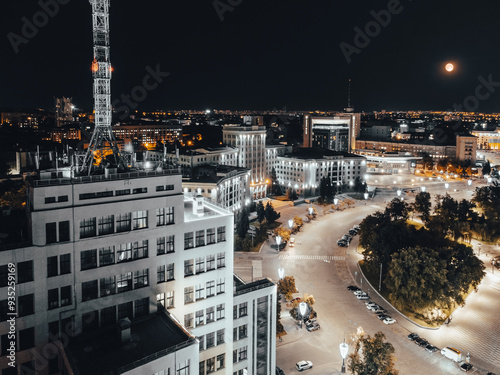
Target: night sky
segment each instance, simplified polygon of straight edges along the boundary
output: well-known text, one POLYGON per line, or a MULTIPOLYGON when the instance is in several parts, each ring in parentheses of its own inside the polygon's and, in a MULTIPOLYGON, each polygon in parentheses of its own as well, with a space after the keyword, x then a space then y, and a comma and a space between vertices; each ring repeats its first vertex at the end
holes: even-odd
MULTIPOLYGON (((342 41, 354 46, 355 27, 362 29, 374 18, 369 11, 386 10, 395 0, 278 1, 272 0, 217 0, 219 4, 239 4, 219 17, 212 0, 151 1, 111 0, 111 58, 114 68, 112 87, 113 101, 142 84, 148 66, 171 74, 156 88, 137 107, 142 110, 169 109, 239 109, 340 110, 346 106, 347 80, 352 79, 352 103, 358 111, 385 110, 449 110, 475 93, 479 75, 499 83, 489 98, 479 100, 478 112, 500 112, 500 2, 490 0, 402 0, 391 20, 359 53, 350 55, 352 62, 348 64, 339 46, 342 41), (457 68, 452 74, 445 74, 444 65, 451 60, 457 68)), ((92 58, 91 7, 86 0, 58 0, 65 3, 43 28, 15 53, 7 34, 11 32, 22 36, 23 16, 30 20, 41 8, 37 0, 2 1, 0 16, 1 54, 0 107, 51 108, 54 96, 70 96, 77 108, 92 109, 92 81, 90 66, 92 58)))

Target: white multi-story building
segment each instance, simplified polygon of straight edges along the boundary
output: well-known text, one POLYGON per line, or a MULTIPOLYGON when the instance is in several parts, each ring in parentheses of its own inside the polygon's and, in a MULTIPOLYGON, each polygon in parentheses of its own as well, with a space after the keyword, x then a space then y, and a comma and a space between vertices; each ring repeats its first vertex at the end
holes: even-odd
POLYGON ((278 145, 267 145, 265 150, 266 154, 266 172, 267 176, 270 176, 274 167, 275 169, 278 162, 278 156, 283 156, 287 154, 292 152, 292 146, 278 145))
POLYGON ((251 190, 254 199, 265 198, 267 187, 266 176, 266 156, 265 152, 266 130, 264 126, 256 125, 250 126, 226 125, 223 129, 223 144, 238 148, 238 166, 251 169, 251 190))
MULTIPOLYGON (((1 374, 7 373, 10 338, 9 307, 7 298, 8 276, 14 265, 17 280, 15 301, 17 314, 14 342, 17 367, 35 368, 40 375, 52 373, 73 373, 71 367, 79 369, 78 373, 95 375, 111 373, 140 374, 233 374, 233 320, 230 312, 234 305, 233 278, 233 214, 199 197, 187 198, 183 194, 181 176, 176 169, 158 172, 137 172, 71 178, 68 171, 61 173, 68 178, 54 178, 50 172, 43 178, 29 178, 27 207, 30 225, 31 245, 0 251, 0 295, 6 297, 0 300, 1 374), (126 352, 134 345, 145 345, 142 357, 133 350, 126 352), (117 324, 126 325, 121 331, 122 339, 114 340, 117 324), (101 366, 88 367, 88 361, 104 360, 101 366), (163 335, 161 340, 157 337, 148 342, 148 335, 163 335), (61 338, 61 343, 53 344, 57 337, 61 338), (150 317, 157 312, 161 317, 150 317), (98 356, 104 350, 108 355, 98 356)), ((266 287, 247 293, 249 300, 265 294, 275 302, 277 288, 271 283, 266 287)), ((265 374, 258 368, 252 369, 249 359, 241 357, 236 367, 246 369, 248 374, 265 374)), ((268 345, 270 349, 269 364, 275 363, 275 335, 270 335, 268 345)), ((270 304, 270 316, 276 316, 275 304, 270 304)), ((255 345, 249 335, 247 346, 255 345)))
POLYGON ((334 116, 329 117, 319 116, 315 116, 308 114, 304 114, 303 135, 303 146, 306 148, 316 147, 343 152, 350 152, 354 150, 356 145, 355 143, 356 137, 359 137, 360 131, 361 113, 339 113, 334 116))
POLYGON ((308 148, 302 148, 296 152, 287 156, 278 157, 278 163, 276 167, 277 176, 279 184, 286 189, 289 188, 295 189, 299 195, 310 196, 314 196, 319 194, 320 181, 324 177, 330 178, 332 184, 337 186, 338 191, 342 191, 343 188, 353 186, 357 177, 363 182, 366 171, 366 160, 363 156, 327 150, 308 148))
POLYGON ((193 168, 203 165, 216 165, 218 164, 238 167, 238 149, 234 147, 219 147, 217 148, 201 148, 193 150, 185 149, 169 152, 165 154, 165 159, 168 164, 180 166, 184 177, 189 177, 193 168))
POLYGON ((471 134, 477 138, 477 148, 483 150, 489 150, 487 149, 496 150, 500 150, 500 128, 498 128, 494 131, 482 130, 471 130, 471 134))

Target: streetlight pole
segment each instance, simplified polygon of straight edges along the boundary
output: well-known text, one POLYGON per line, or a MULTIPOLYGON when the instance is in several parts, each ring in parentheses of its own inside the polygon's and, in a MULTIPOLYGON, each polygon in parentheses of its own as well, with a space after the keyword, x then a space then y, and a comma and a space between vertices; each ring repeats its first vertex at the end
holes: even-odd
POLYGON ((379 286, 379 293, 381 290, 382 274, 382 263, 380 263, 380 271, 379 286))
POLYGON ((278 253, 280 251, 280 247, 281 241, 282 240, 281 236, 277 235, 279 236, 276 236, 277 249, 278 253))
POLYGON ((345 343, 345 339, 344 337, 344 342, 339 345, 340 352, 342 359, 342 364, 341 373, 346 373, 345 364, 345 359, 347 358, 348 350, 348 345, 349 344, 345 343))

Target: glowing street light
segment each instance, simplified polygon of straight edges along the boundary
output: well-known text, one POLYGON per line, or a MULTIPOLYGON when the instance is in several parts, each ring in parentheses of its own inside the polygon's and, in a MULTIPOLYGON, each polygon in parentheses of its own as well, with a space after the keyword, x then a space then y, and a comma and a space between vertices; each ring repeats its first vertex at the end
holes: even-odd
POLYGON ((279 279, 281 280, 284 279, 284 275, 285 271, 281 266, 278 270, 279 279))
POLYGON ((366 201, 369 197, 369 193, 365 192, 364 194, 364 198, 366 201))
POLYGON ((397 196, 400 197, 402 193, 402 192, 399 188, 397 191, 397 196))
POLYGON ((282 240, 281 236, 277 235, 279 236, 276 236, 277 250, 278 252, 280 249, 280 245, 282 240))
POLYGON ((309 207, 308 210, 310 215, 314 214, 313 213, 313 207, 309 207))
POLYGON ((289 219, 288 222, 288 224, 291 230, 293 227, 294 222, 293 219, 289 219))
POLYGON ((334 198, 334 205, 337 205, 338 203, 338 199, 336 198, 334 198))
POLYGON ((488 183, 491 183, 492 182, 492 178, 490 177, 488 177, 487 180, 488 183))
POLYGON ((342 366, 341 373, 345 373, 345 360, 347 357, 348 352, 348 348, 349 348, 347 343, 345 343, 345 339, 344 338, 344 342, 339 345, 340 352, 342 359, 342 366))
POLYGON ((472 185, 472 181, 470 178, 467 182, 467 185, 470 186, 472 185))
POLYGON ((426 191, 426 187, 424 186, 421 187, 421 192, 425 192, 426 191))
POLYGON ((446 191, 449 187, 449 183, 445 183, 445 186, 444 184, 446 191))
POLYGON ((307 304, 305 302, 301 302, 299 305, 299 310, 302 317, 304 316, 307 310, 307 304))

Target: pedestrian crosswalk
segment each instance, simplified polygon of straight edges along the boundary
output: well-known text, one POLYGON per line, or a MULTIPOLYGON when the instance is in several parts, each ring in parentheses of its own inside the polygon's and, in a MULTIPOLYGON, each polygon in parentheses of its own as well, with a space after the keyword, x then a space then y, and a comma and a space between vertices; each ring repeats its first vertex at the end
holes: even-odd
POLYGON ((345 256, 335 256, 315 255, 279 255, 279 259, 282 260, 319 260, 326 261, 324 260, 331 261, 345 261, 345 256))

